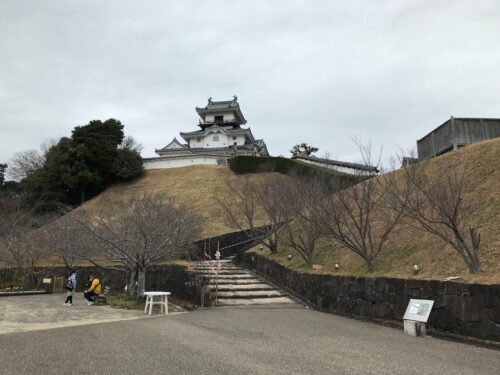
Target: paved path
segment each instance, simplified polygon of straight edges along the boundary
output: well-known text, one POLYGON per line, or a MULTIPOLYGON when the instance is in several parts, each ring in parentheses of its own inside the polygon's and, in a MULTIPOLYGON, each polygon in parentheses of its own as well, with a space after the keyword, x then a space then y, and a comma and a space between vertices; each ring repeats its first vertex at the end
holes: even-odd
POLYGON ((304 309, 272 308, 232 308, 226 307, 169 316, 29 332, 0 335, 0 375, 42 374, 283 374, 461 374, 497 374, 500 367, 500 352, 458 343, 431 338, 414 338, 404 335, 403 331, 304 309))
POLYGON ((106 305, 87 306, 87 302, 80 293, 74 296, 75 305, 70 307, 62 306, 66 296, 65 294, 55 294, 53 295, 19 296, 13 297, 0 297, 0 334, 38 330, 115 321, 144 318, 145 316, 142 311, 136 310, 114 309, 106 305))

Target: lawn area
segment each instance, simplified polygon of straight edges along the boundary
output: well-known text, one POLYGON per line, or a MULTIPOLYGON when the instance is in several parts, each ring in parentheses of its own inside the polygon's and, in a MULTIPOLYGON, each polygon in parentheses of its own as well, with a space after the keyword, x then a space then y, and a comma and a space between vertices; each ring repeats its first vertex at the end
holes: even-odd
MULTIPOLYGON (((128 295, 124 292, 115 292, 110 294, 109 302, 108 302, 111 307, 119 309, 136 310, 143 310, 145 305, 144 298, 140 298, 132 297, 128 295)), ((183 309, 190 311, 196 309, 197 307, 189 302, 180 299, 175 297, 169 296, 168 299, 170 309, 170 304, 181 307, 183 309)), ((154 306, 154 310, 159 307, 154 306)))

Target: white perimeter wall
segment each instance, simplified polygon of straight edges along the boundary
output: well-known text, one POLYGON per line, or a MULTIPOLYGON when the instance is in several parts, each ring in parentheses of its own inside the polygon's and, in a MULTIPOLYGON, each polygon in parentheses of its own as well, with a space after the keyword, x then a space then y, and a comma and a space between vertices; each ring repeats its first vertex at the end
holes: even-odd
POLYGON ((188 166, 193 165, 218 165, 217 160, 221 158, 201 157, 199 158, 192 158, 172 159, 166 158, 144 161, 144 167, 146 170, 153 169, 161 169, 176 168, 188 166))
POLYGON ((325 168, 330 169, 344 173, 354 175, 360 175, 365 172, 363 172, 357 169, 333 165, 319 162, 301 159, 297 159, 303 162, 320 166, 325 168))

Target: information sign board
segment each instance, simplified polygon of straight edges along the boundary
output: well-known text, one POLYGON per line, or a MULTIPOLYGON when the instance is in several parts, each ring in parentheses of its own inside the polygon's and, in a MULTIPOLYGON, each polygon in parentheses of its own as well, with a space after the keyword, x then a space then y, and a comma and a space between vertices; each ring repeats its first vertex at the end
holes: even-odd
POLYGON ((410 320, 422 322, 426 323, 429 317, 434 301, 430 300, 410 299, 409 303, 408 305, 403 320, 410 320))

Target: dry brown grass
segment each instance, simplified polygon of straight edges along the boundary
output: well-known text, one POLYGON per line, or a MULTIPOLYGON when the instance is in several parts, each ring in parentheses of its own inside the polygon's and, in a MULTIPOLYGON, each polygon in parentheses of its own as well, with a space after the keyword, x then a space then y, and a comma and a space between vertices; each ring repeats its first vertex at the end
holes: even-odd
MULTIPOLYGON (((500 138, 464 147, 460 150, 428 161, 428 168, 438 170, 439 163, 465 164, 467 176, 467 197, 481 197, 485 204, 476 222, 482 237, 481 252, 481 260, 484 271, 481 275, 470 274, 462 259, 447 245, 423 231, 407 226, 401 226, 393 231, 390 239, 379 258, 377 271, 373 275, 409 278, 442 279, 452 276, 459 276, 461 281, 487 283, 500 283, 500 138), (413 263, 419 263, 423 270, 417 275, 413 275, 412 267, 413 263)), ((208 237, 234 231, 227 223, 215 197, 230 193, 226 181, 242 179, 245 177, 233 174, 229 168, 221 166, 192 166, 183 168, 147 171, 144 177, 132 182, 112 187, 83 205, 85 209, 96 210, 122 204, 132 195, 160 192, 164 192, 175 197, 178 202, 192 209, 204 218, 202 237, 208 237)), ((349 251, 340 247, 329 241, 320 241, 315 262, 324 265, 321 272, 347 274, 360 276, 369 275, 363 260, 349 251), (341 271, 335 271, 334 266, 335 262, 341 262, 341 271)), ((291 261, 286 260, 289 250, 282 248, 279 254, 271 256, 277 260, 293 268, 304 271, 310 269, 295 255, 291 261)), ((263 179, 265 175, 246 175, 252 179, 263 179)))
MULTIPOLYGON (((201 237, 205 238, 235 231, 236 229, 229 226, 220 207, 217 202, 217 197, 229 193, 228 181, 249 178, 253 180, 265 178, 264 175, 251 174, 246 177, 234 174, 229 168, 222 166, 204 166, 198 165, 188 167, 145 171, 145 176, 129 183, 113 186, 94 198, 85 203, 82 208, 92 211, 96 211, 125 203, 132 196, 147 193, 165 193, 176 198, 176 202, 192 210, 203 218, 203 230, 201 237)), ((269 176, 273 174, 265 174, 269 176)))
MULTIPOLYGON (((480 274, 471 274, 461 257, 449 246, 424 231, 405 225, 400 226, 393 231, 387 244, 378 259, 377 270, 372 275, 408 278, 435 279, 444 279, 448 277, 460 277, 458 281, 494 284, 500 283, 500 139, 470 145, 459 150, 439 157, 426 162, 430 171, 437 172, 442 164, 466 168, 466 199, 481 199, 484 205, 475 221, 481 235, 481 263, 484 271, 480 274), (417 262, 423 270, 417 275, 413 275, 412 265, 417 262)), ((351 252, 329 241, 322 240, 318 247, 315 262, 323 265, 322 273, 335 273, 362 276, 370 275, 362 259, 351 252), (337 261, 341 263, 341 271, 335 271, 334 265, 337 261)), ((300 271, 310 271, 303 261, 290 250, 282 248, 277 255, 268 255, 283 264, 300 271), (287 260, 288 253, 292 253, 292 261, 287 260)))

